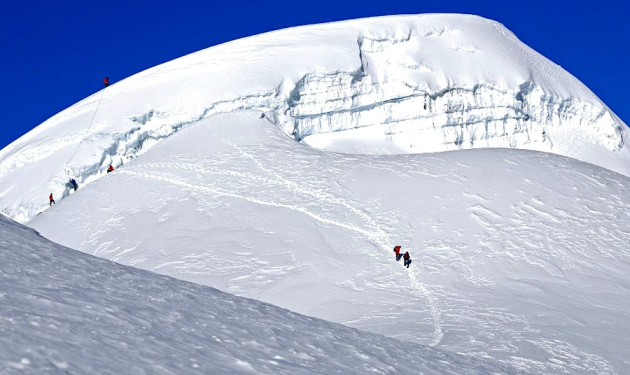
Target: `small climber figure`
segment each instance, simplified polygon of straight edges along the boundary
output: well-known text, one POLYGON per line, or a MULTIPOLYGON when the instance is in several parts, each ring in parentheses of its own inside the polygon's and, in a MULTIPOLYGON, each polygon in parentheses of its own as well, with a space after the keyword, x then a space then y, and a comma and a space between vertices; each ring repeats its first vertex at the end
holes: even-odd
POLYGON ((75 192, 78 188, 78 185, 75 179, 71 179, 70 182, 75 192))
POLYGON ((50 193, 49 198, 49 206, 53 206, 51 205, 56 204, 54 199, 53 198, 53 193, 50 193))
POLYGON ((104 82, 104 86, 107 87, 109 86, 109 77, 105 77, 103 81, 104 82))
POLYGON ((395 252, 396 261, 399 261, 402 256, 400 253, 401 247, 401 246, 397 245, 399 246, 395 246, 393 251, 395 252))
POLYGON ((408 252, 405 252, 405 253, 403 257, 404 261, 404 267, 405 265, 408 269, 412 261, 408 252))
POLYGON ((114 169, 112 165, 110 164, 107 170, 107 173, 109 173, 113 171, 114 171, 114 169))

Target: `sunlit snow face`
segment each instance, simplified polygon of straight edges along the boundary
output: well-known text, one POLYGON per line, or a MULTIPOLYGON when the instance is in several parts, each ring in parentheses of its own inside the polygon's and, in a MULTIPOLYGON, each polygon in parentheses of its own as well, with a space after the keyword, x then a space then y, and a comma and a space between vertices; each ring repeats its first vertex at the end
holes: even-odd
POLYGON ((107 88, 50 119, 0 153, 0 209, 61 243, 101 257, 279 305, 284 308, 420 344, 432 345, 482 358, 490 357, 532 372, 626 372, 624 337, 628 296, 627 247, 627 189, 630 160, 624 125, 578 80, 528 48, 498 24, 475 17, 416 16, 291 29, 225 44, 155 67, 107 88), (391 256, 392 245, 401 243, 414 259, 409 270, 391 256), (75 193, 66 183, 73 177, 82 185, 75 193), (49 208, 45 191, 57 196, 57 204, 49 208), (111 163, 116 173, 105 173, 111 163), (542 152, 488 148, 528 149, 542 152))

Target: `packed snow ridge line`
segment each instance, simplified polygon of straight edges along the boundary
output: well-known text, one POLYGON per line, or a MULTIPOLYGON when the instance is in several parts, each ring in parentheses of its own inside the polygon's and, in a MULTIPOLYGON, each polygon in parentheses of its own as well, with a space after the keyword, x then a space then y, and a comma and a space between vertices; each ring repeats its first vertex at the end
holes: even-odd
POLYGON ((83 186, 105 175, 104 170, 110 163, 119 166, 140 155, 160 141, 212 114, 257 109, 290 136, 313 147, 336 152, 375 154, 419 153, 490 147, 508 147, 550 152, 589 162, 630 176, 630 150, 625 146, 628 133, 626 125, 577 79, 521 42, 508 30, 497 22, 474 16, 456 15, 418 15, 374 18, 292 28, 242 39, 206 49, 147 70, 115 84, 51 118, 0 152, 0 185, 11 184, 19 174, 47 169, 50 177, 35 187, 0 195, 0 211, 21 222, 27 221, 47 207, 40 197, 53 191, 57 197, 69 194, 68 179, 73 177, 83 186), (41 184, 50 187, 43 194, 41 184))

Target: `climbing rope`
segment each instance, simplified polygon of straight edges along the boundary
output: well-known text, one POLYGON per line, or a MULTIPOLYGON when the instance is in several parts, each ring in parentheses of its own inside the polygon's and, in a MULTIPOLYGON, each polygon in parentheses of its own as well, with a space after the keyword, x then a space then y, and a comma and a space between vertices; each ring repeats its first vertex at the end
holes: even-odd
POLYGON ((68 167, 71 160, 73 159, 82 143, 86 139, 87 135, 87 133, 91 127, 94 121, 96 115, 100 106, 102 99, 104 95, 105 89, 101 90, 101 94, 97 103, 97 106, 95 110, 88 126, 84 132, 84 135, 72 154, 66 163, 64 168, 68 177, 72 177, 70 174, 69 167, 68 167))

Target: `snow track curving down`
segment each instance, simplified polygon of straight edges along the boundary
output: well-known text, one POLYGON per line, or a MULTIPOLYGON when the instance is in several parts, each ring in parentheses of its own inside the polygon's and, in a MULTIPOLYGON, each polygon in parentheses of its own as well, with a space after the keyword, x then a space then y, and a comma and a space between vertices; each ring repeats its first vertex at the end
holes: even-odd
MULTIPOLYGON (((255 164, 259 173, 249 173, 227 172, 197 168, 181 163, 154 163, 147 166, 157 171, 164 170, 177 170, 188 169, 199 175, 215 175, 220 174, 238 178, 240 182, 271 185, 278 185, 285 190, 291 191, 299 195, 304 195, 312 197, 322 204, 334 207, 335 212, 339 212, 338 206, 350 211, 352 215, 356 215, 363 226, 348 224, 315 213, 300 205, 291 205, 278 203, 261 199, 254 196, 245 196, 202 185, 195 185, 181 180, 175 177, 167 177, 158 172, 148 173, 140 173, 127 170, 120 172, 140 178, 151 179, 175 185, 179 187, 225 197, 241 199, 256 204, 269 206, 296 211, 305 215, 324 225, 332 225, 358 234, 364 237, 382 251, 384 256, 390 256, 389 252, 392 242, 389 238, 389 234, 376 223, 368 214, 354 207, 341 198, 321 191, 313 190, 307 186, 288 180, 278 173, 267 168, 253 156, 231 142, 220 139, 221 142, 232 147, 241 155, 255 164)), ((433 320, 434 330, 432 346, 438 345, 442 337, 439 307, 426 286, 419 282, 413 270, 407 273, 411 289, 417 291, 421 297, 425 298, 430 309, 433 320)))
POLYGON ((362 156, 328 153, 309 148, 282 133, 254 111, 211 116, 163 142, 138 159, 66 199, 30 223, 55 241, 102 257, 270 303, 302 313, 411 342, 429 345, 480 358, 491 358, 530 373, 625 373, 630 367, 623 350, 630 345, 630 319, 629 234, 625 230, 630 224, 627 177, 581 162, 548 154, 514 150, 483 150, 425 155, 362 156), (414 262, 408 270, 395 261, 392 247, 398 243, 410 252, 414 262))
MULTIPOLYGON (((267 174, 273 178, 272 181, 279 181, 284 184, 291 190, 314 197, 318 202, 322 202, 333 205, 341 206, 359 217, 366 226, 371 229, 367 232, 360 228, 353 226, 348 226, 342 223, 334 223, 329 220, 325 221, 317 218, 313 215, 312 217, 325 223, 330 223, 356 232, 364 235, 368 240, 379 248, 386 254, 395 241, 392 241, 389 234, 372 218, 365 212, 348 203, 341 197, 304 187, 286 179, 280 174, 267 168, 253 155, 246 152, 241 148, 228 141, 221 139, 221 141, 235 148, 242 155, 246 158, 251 160, 255 163, 259 170, 267 174)), ((412 270, 408 275, 412 289, 418 291, 426 300, 431 310, 434 326, 434 337, 431 343, 432 346, 438 345, 443 335, 441 325, 440 310, 437 303, 428 290, 427 286, 418 281, 415 273, 412 270)))

